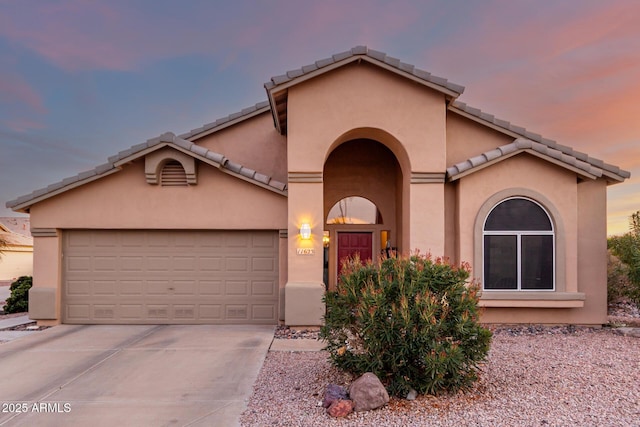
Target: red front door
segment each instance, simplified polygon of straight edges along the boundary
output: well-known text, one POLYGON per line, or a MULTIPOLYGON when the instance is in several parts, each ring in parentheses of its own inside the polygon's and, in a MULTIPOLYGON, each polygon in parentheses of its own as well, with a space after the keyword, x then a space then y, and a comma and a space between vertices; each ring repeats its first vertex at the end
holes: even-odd
POLYGON ((345 257, 350 257, 358 253, 363 263, 367 260, 372 259, 372 232, 338 232, 338 279, 340 276, 342 261, 345 257))

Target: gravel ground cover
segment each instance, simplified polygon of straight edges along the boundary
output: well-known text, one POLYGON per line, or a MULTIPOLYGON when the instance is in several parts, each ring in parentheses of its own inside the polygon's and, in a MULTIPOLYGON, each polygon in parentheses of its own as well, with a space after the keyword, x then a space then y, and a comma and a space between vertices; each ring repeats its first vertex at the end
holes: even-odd
MULTIPOLYGON (((640 338, 620 336, 610 328, 519 326, 496 328, 488 361, 483 365, 479 381, 467 392, 441 396, 420 396, 414 401, 393 398, 387 406, 371 412, 353 413, 343 419, 331 419, 319 405, 328 382, 347 386, 353 379, 330 366, 327 352, 270 352, 255 384, 253 394, 241 419, 242 426, 618 426, 640 426, 640 338)), ((307 338, 314 335, 312 330, 298 335, 280 329, 276 338, 307 338)), ((630 320, 622 312, 620 318, 630 320)))

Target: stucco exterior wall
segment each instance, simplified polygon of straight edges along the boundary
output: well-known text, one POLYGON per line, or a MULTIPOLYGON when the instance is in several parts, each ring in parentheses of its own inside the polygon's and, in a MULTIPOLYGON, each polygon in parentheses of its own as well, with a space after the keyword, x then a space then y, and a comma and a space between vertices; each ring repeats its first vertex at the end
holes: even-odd
POLYGON ((286 227, 287 198, 228 175, 208 165, 198 164, 198 184, 186 187, 166 187, 148 184, 145 179, 143 159, 125 166, 121 171, 36 204, 31 209, 31 229, 52 228, 157 229, 281 229, 286 227), (261 206, 253 210, 252 206, 261 206))
POLYGON ((469 159, 482 153, 513 142, 514 138, 510 137, 499 132, 481 125, 480 124, 448 110, 446 127, 447 135, 447 151, 446 156, 447 166, 451 166, 469 159))
POLYGON ((606 228, 606 195, 607 187, 604 179, 594 181, 585 181, 578 184, 578 281, 580 290, 586 293, 584 309, 578 311, 570 317, 572 323, 603 324, 607 322, 607 251, 606 228))
POLYGON ((0 281, 11 281, 21 276, 33 276, 33 247, 18 247, 14 246, 6 248, 2 248, 0 255, 0 281))
POLYGON ((281 182, 287 182, 287 141, 286 136, 280 134, 275 130, 272 117, 269 111, 243 121, 237 124, 192 141, 214 152, 220 153, 235 162, 264 174, 268 175, 281 182))
POLYGON ((321 171, 328 155, 330 146, 342 135, 353 129, 362 128, 382 129, 395 137, 403 146, 412 162, 411 167, 413 171, 443 171, 445 167, 445 104, 443 95, 368 64, 363 63, 350 65, 291 88, 288 97, 288 167, 290 171, 321 171))

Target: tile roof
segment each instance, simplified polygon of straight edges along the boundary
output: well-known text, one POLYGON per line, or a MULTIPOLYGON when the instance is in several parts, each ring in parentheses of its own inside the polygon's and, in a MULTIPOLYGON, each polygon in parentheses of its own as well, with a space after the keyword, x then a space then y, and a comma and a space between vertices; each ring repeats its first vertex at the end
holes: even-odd
POLYGON ((263 101, 252 106, 209 123, 185 133, 179 135, 179 137, 188 140, 193 140, 233 125, 239 122, 262 113, 270 111, 270 106, 268 101, 263 101))
MULTIPOLYGON (((549 154, 549 156, 555 158, 556 153, 560 153, 565 163, 574 166, 572 163, 583 164, 587 164, 593 167, 593 170, 597 170, 601 171, 598 176, 603 176, 617 182, 620 182, 630 177, 630 172, 623 170, 616 166, 606 163, 599 159, 590 156, 585 153, 577 151, 570 147, 559 144, 555 141, 529 131, 523 127, 514 125, 508 121, 499 119, 492 115, 484 112, 479 109, 468 106, 467 104, 456 100, 449 106, 449 110, 455 112, 510 136, 516 138, 516 143, 519 139, 521 145, 523 140, 528 140, 535 143, 530 149, 536 152, 546 154, 545 151, 554 155, 549 154)), ((455 169, 459 164, 447 169, 447 171, 455 169)), ((587 170, 579 166, 578 169, 587 170)), ((507 147, 513 144, 509 144, 502 147, 507 147)), ((489 152, 480 155, 483 156, 489 152)), ((471 160, 462 163, 470 162, 471 160)))
POLYGON ((505 159, 526 151, 532 154, 560 165, 588 178, 594 179, 603 176, 604 170, 588 162, 582 160, 576 156, 570 155, 560 150, 552 148, 545 144, 524 138, 518 138, 513 142, 488 151, 447 168, 447 175, 449 180, 455 180, 505 159))
POLYGON ((286 91, 290 86, 352 62, 362 60, 389 70, 404 77, 408 78, 444 93, 451 100, 457 98, 464 90, 464 86, 449 81, 445 78, 433 75, 429 72, 420 69, 411 64, 405 63, 382 52, 370 49, 365 46, 356 46, 350 50, 332 55, 331 57, 319 60, 311 64, 289 71, 282 75, 272 77, 269 81, 264 84, 270 102, 276 128, 280 133, 285 134, 287 129, 286 116, 286 107, 287 101, 286 91))
POLYGON ((28 247, 33 246, 33 237, 17 233, 11 232, 0 231, 0 239, 5 241, 8 246, 4 248, 0 247, 0 250, 5 249, 10 249, 13 245, 13 247, 18 246, 24 246, 28 247))
POLYGON ((199 160, 212 165, 224 172, 282 195, 287 195, 287 184, 278 181, 267 175, 258 172, 231 161, 223 155, 197 145, 170 132, 167 132, 157 137, 150 139, 143 143, 135 145, 108 158, 107 163, 102 164, 90 170, 65 179, 6 203, 7 207, 16 210, 23 210, 35 203, 97 179, 119 171, 122 165, 145 155, 162 147, 169 146, 190 155, 199 160))
POLYGON ((21 234, 27 236, 31 236, 30 229, 30 217, 0 217, 0 228, 4 227, 8 231, 15 233, 21 234))
POLYGON ((411 64, 405 63, 396 58, 389 56, 383 52, 370 49, 366 46, 356 46, 350 50, 332 55, 331 57, 319 60, 313 63, 294 70, 289 71, 282 75, 272 77, 264 86, 268 91, 278 86, 314 72, 338 63, 347 63, 358 59, 358 57, 363 57, 369 59, 371 63, 385 64, 401 73, 409 75, 428 83, 435 85, 453 92, 458 95, 463 93, 465 87, 460 85, 450 82, 445 78, 439 77, 418 68, 411 64))

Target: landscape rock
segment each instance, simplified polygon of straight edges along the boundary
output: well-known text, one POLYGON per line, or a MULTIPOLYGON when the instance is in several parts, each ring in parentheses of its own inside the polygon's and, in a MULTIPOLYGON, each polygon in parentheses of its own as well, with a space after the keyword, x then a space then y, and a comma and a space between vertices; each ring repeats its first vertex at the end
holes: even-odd
POLYGON ((341 400, 343 399, 334 401, 327 409, 327 412, 330 416, 338 418, 341 417, 345 417, 353 412, 354 406, 352 400, 341 400))
POLYGON ((332 403, 338 400, 345 400, 349 397, 345 388, 335 384, 328 384, 325 392, 322 404, 323 407, 326 408, 330 407, 332 403))
POLYGON ((407 393, 406 399, 410 401, 415 400, 418 394, 416 390, 412 389, 411 389, 408 394, 407 393))
POLYGON ((354 409, 359 412, 376 409, 383 406, 389 402, 389 395, 385 388, 379 379, 375 374, 369 372, 364 374, 353 382, 349 389, 349 395, 354 404, 354 409))

